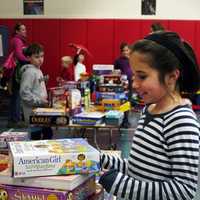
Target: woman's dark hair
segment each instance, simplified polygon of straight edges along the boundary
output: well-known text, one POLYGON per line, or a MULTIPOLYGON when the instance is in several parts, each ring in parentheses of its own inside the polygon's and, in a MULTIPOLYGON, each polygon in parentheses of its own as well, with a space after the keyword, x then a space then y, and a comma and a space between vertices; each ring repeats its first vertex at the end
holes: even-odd
POLYGON ((156 69, 159 73, 159 78, 161 83, 164 83, 164 78, 166 74, 172 72, 176 69, 180 69, 180 76, 177 82, 180 92, 185 92, 192 93, 197 91, 200 87, 200 74, 199 69, 194 51, 189 44, 185 45, 186 42, 183 42, 177 33, 171 32, 159 32, 146 36, 144 40, 141 40, 130 46, 132 52, 136 51, 147 55, 147 61, 151 67, 156 69))
POLYGON ((79 61, 80 54, 81 55, 85 56, 83 55, 85 54, 81 52, 77 54, 76 54, 73 59, 73 65, 75 66, 79 61))
POLYGON ((157 22, 156 22, 152 24, 151 27, 152 32, 161 31, 165 31, 165 29, 162 25, 161 23, 157 22))
POLYGON ((19 22, 20 23, 16 23, 14 27, 14 33, 16 33, 16 31, 20 31, 21 26, 23 25, 25 24, 23 24, 19 22))
POLYGON ((42 52, 44 52, 43 46, 37 43, 33 43, 31 44, 26 48, 23 50, 23 52, 25 56, 30 56, 34 54, 38 54, 42 52))
POLYGON ((120 52, 122 52, 125 47, 128 46, 129 46, 127 42, 121 42, 120 47, 120 52))
POLYGON ((79 59, 79 54, 76 54, 73 59, 73 64, 74 66, 78 63, 79 59))
POLYGON ((13 37, 15 35, 17 31, 20 31, 21 26, 25 25, 24 24, 20 22, 19 22, 15 24, 12 35, 13 37))

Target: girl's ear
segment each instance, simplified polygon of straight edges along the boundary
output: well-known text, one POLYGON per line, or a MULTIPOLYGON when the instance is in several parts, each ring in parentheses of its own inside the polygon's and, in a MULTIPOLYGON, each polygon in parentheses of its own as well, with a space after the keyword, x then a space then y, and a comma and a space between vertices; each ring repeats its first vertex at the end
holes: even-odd
POLYGON ((176 69, 175 70, 167 75, 166 80, 167 85, 171 86, 174 85, 175 86, 178 79, 180 75, 180 70, 176 69))
POLYGON ((173 74, 175 75, 173 75, 176 81, 179 79, 180 75, 180 71, 181 70, 178 69, 174 70, 173 74))

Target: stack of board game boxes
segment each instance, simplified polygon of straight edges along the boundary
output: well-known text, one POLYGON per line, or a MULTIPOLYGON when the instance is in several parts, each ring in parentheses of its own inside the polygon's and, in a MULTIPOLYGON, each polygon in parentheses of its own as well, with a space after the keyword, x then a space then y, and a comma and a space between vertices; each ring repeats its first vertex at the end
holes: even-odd
POLYGON ((98 173, 100 166, 99 161, 100 153, 85 140, 80 138, 74 138, 72 139, 47 140, 29 141, 21 141, 9 142, 10 152, 9 156, 7 155, 2 155, 0 165, 0 199, 9 200, 62 200, 103 200, 103 188, 95 183, 95 173, 98 173))

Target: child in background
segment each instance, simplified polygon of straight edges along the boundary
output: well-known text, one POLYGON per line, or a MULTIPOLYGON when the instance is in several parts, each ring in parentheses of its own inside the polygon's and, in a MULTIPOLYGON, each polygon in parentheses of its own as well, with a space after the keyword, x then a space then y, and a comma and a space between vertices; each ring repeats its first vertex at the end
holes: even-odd
POLYGON ((192 93, 197 91, 200 85, 199 70, 195 57, 177 34, 173 32, 160 32, 150 34, 143 40, 138 41, 131 47, 130 62, 133 72, 133 82, 132 87, 142 98, 146 106, 142 112, 138 125, 133 137, 132 146, 128 160, 123 160, 110 155, 102 154, 101 159, 102 167, 109 170, 101 176, 100 181, 106 191, 120 198, 127 199, 150 200, 159 200, 163 199, 172 200, 192 200, 196 193, 198 177, 199 151, 199 143, 200 127, 195 114, 191 108, 181 96, 182 92, 192 93))
MULTIPOLYGON (((30 64, 24 65, 21 69, 22 75, 20 85, 20 98, 21 96, 23 110, 25 121, 28 125, 29 119, 32 112, 33 108, 38 107, 46 107, 48 104, 47 96, 47 92, 46 88, 45 81, 43 74, 40 68, 43 63, 44 59, 44 52, 43 47, 39 44, 34 43, 29 46, 25 49, 24 53, 28 60, 30 64)), ((31 139, 50 139, 52 138, 52 132, 51 128, 46 127, 42 130, 39 128, 35 128, 31 130, 31 139), (43 137, 41 138, 41 135, 43 131, 43 137)))
MULTIPOLYGON (((114 67, 117 71, 118 69, 120 70, 122 74, 126 75, 129 83, 128 88, 128 97, 129 101, 131 101, 132 95, 132 90, 131 86, 132 80, 132 70, 129 61, 129 55, 130 51, 129 46, 127 42, 122 42, 120 45, 120 54, 119 58, 116 59, 114 63, 114 67)), ((124 112, 124 116, 123 121, 121 125, 122 128, 128 128, 132 125, 129 122, 129 117, 128 119, 129 114, 129 111, 125 111, 127 112, 124 112)))
POLYGON ((57 80, 58 84, 59 84, 64 81, 73 81, 74 78, 72 66, 73 61, 71 57, 69 56, 63 56, 61 59, 61 72, 59 77, 57 77, 57 80))
POLYGON ((74 77, 75 81, 79 81, 81 77, 81 73, 82 74, 86 73, 86 67, 83 63, 85 59, 85 58, 84 54, 80 53, 79 53, 75 55, 74 58, 73 62, 74 66, 74 77))

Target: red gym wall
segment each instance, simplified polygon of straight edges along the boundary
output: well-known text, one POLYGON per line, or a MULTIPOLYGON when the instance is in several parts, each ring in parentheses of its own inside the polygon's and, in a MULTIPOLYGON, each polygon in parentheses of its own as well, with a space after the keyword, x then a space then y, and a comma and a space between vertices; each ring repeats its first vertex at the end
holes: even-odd
POLYGON ((27 26, 28 32, 28 38, 29 42, 39 42, 45 47, 45 61, 42 67, 43 72, 50 75, 50 81, 49 86, 55 86, 55 82, 60 70, 60 58, 64 55, 69 55, 73 56, 74 52, 67 44, 71 42, 85 45, 93 55, 93 58, 87 57, 86 60, 86 65, 89 72, 91 72, 91 68, 92 64, 111 64, 119 54, 119 45, 121 41, 127 41, 128 43, 132 43, 136 40, 143 38, 150 30, 150 25, 155 21, 159 21, 164 25, 166 29, 178 32, 185 40, 189 41, 195 50, 199 61, 200 61, 200 21, 174 20, 125 20, 103 19, 37 19, 0 19, 0 25, 7 25, 11 33, 16 22, 22 22, 27 26))

